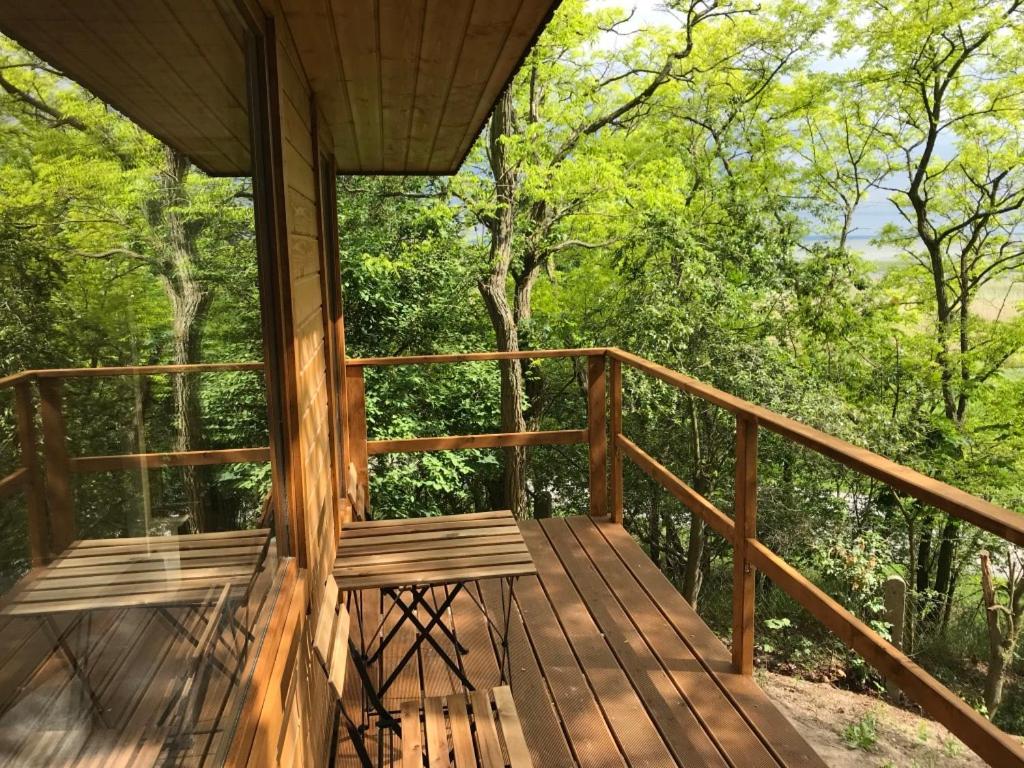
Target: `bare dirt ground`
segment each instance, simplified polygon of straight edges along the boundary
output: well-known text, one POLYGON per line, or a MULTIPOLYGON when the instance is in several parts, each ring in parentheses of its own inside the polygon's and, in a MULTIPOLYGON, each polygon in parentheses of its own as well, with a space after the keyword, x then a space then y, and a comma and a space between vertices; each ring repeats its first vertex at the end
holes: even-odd
POLYGON ((932 721, 891 705, 877 698, 838 689, 826 683, 815 683, 766 672, 758 672, 758 681, 826 762, 834 768, 972 768, 986 765, 942 726, 932 721))

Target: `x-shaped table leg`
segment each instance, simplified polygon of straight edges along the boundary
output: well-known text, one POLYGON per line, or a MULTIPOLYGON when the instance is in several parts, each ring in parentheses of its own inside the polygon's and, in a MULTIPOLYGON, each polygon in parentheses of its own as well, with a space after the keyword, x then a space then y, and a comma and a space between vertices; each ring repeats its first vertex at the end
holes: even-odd
POLYGON ((430 633, 438 626, 444 627, 446 636, 453 637, 449 630, 442 622, 443 615, 448 609, 464 585, 460 583, 454 585, 448 595, 436 611, 423 601, 423 592, 415 593, 417 597, 408 605, 397 595, 392 595, 403 615, 399 622, 408 621, 414 625, 418 631, 418 636, 377 692, 381 699, 424 642, 428 642, 452 670, 468 690, 473 690, 473 686, 460 668, 458 664, 430 633), (417 603, 423 604, 431 618, 425 626, 415 613, 417 603))

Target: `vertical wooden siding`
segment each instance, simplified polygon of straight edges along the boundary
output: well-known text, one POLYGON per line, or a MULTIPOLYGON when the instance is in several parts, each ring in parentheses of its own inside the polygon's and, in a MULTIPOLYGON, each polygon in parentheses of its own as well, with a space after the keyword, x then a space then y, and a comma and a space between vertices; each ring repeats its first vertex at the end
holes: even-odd
POLYGON ((334 146, 323 116, 311 101, 311 93, 296 50, 283 18, 278 17, 277 55, 285 209, 289 268, 291 277, 296 388, 299 426, 297 459, 303 482, 301 510, 304 525, 296 527, 296 547, 303 547, 305 556, 299 559, 309 570, 310 584, 322 584, 327 562, 333 560, 334 518, 338 499, 331 450, 332 429, 330 402, 331 376, 329 372, 330 354, 339 345, 327 335, 334 330, 324 319, 333 313, 324 306, 324 296, 329 296, 333 278, 321 267, 335 264, 334 258, 325 257, 334 244, 325 241, 320 215, 320 169, 316 146, 334 146))
POLYGON ((333 147, 326 123, 312 98, 308 82, 284 16, 276 2, 263 2, 272 23, 274 46, 269 55, 277 76, 270 121, 275 122, 271 150, 280 167, 273 181, 283 214, 278 217, 278 268, 288 284, 282 346, 288 350, 287 391, 289 458, 287 472, 291 486, 290 543, 298 565, 298 588, 275 608, 282 630, 276 644, 264 646, 260 654, 272 659, 260 667, 265 677, 254 684, 253 695, 261 698, 248 707, 255 721, 236 737, 230 763, 235 765, 316 766, 325 759, 323 739, 333 714, 333 704, 309 666, 308 632, 316 618, 319 599, 336 551, 336 514, 347 515, 347 507, 339 504, 337 482, 337 450, 331 451, 332 428, 331 399, 331 351, 343 346, 331 336, 342 323, 331 321, 332 308, 323 306, 337 285, 328 269, 336 263, 331 233, 324 229, 320 205, 328 206, 327 216, 334 216, 334 199, 321 201, 321 159, 317 146, 333 147))

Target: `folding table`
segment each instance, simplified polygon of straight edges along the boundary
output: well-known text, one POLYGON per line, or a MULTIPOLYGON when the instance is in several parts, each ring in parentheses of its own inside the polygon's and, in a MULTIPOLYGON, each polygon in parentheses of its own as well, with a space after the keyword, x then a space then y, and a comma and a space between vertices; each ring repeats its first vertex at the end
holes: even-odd
POLYGON ((355 594, 360 610, 363 591, 378 590, 400 611, 397 620, 385 631, 390 609, 370 635, 371 643, 351 655, 371 705, 385 723, 400 732, 400 724, 383 706, 385 694, 424 643, 428 643, 469 691, 475 688, 460 667, 457 653, 466 653, 445 617, 456 597, 464 591, 470 595, 488 623, 501 636, 502 656, 499 664, 504 682, 508 643, 508 630, 516 578, 536 574, 536 568, 514 517, 508 510, 400 520, 361 521, 343 524, 334 570, 339 591, 355 594), (416 639, 378 687, 374 685, 368 669, 380 658, 405 624, 411 624, 416 631, 416 639), (501 579, 501 605, 504 621, 500 627, 491 619, 485 602, 465 588, 467 584, 488 579, 501 579), (433 587, 447 586, 446 597, 436 605, 426 598, 433 587), (449 640, 457 651, 455 659, 434 635, 435 631, 449 640))

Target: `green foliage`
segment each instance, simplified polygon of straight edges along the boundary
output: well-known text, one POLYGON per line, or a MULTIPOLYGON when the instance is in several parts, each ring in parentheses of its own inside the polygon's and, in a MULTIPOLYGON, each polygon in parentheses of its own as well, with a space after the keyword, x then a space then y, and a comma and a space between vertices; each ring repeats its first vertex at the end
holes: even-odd
POLYGON ((845 744, 851 749, 857 749, 868 752, 873 750, 878 740, 878 718, 874 712, 868 712, 859 719, 851 723, 844 728, 841 735, 845 744))

